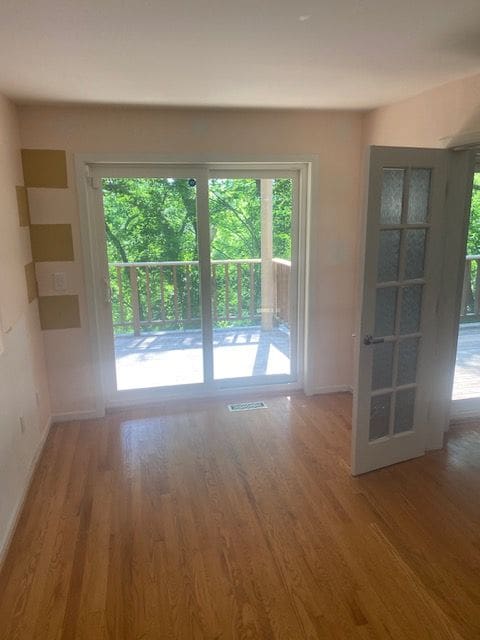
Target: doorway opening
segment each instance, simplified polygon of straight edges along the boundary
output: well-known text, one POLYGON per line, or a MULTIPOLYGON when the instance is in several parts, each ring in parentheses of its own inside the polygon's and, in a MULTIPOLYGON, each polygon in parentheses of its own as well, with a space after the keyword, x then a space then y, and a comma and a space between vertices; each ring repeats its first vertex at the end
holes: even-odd
POLYGON ((265 383, 290 383, 298 380, 298 175, 297 171, 220 170, 192 167, 192 171, 163 168, 153 177, 151 168, 143 175, 141 169, 119 172, 104 165, 99 169, 98 182, 100 217, 104 222, 105 277, 107 309, 103 316, 103 349, 110 350, 107 386, 111 394, 157 388, 219 386, 265 383))
POLYGON ((454 381, 452 395, 452 401, 472 400, 480 398, 480 168, 474 173, 466 249, 465 269, 462 292, 454 381))

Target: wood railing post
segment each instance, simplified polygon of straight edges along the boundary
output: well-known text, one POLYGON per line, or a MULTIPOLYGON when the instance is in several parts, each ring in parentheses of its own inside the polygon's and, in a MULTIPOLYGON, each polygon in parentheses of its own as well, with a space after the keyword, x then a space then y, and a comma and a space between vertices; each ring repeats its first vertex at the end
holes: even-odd
POLYGON ((125 311, 124 307, 123 286, 122 280, 123 276, 123 267, 118 267, 117 265, 116 270, 117 278, 118 292, 118 296, 120 315, 120 324, 125 324, 125 311))
POLYGON ((273 287, 274 299, 273 301, 274 317, 276 321, 281 320, 280 314, 279 291, 279 268, 280 266, 274 259, 273 264, 273 287))
POLYGON ((147 267, 145 271, 145 280, 146 294, 147 316, 148 321, 152 322, 152 313, 151 296, 150 277, 149 268, 147 267))
POLYGON ((134 335, 139 336, 141 332, 140 316, 139 297, 138 289, 137 270, 137 266, 130 266, 131 299, 133 319, 134 335))
POLYGON ((253 321, 255 314, 255 296, 256 292, 255 287, 255 265, 251 262, 249 266, 250 283, 250 287, 249 296, 250 296, 249 303, 249 316, 251 321, 253 321))
POLYGON ((164 324, 166 320, 165 296, 165 290, 164 275, 163 266, 160 266, 159 274, 160 282, 160 291, 161 301, 160 305, 161 319, 162 323, 164 324))
POLYGON ((240 321, 243 315, 242 304, 242 268, 240 262, 237 265, 237 308, 238 310, 237 317, 240 321))
POLYGON ((261 199, 261 319, 262 330, 271 330, 273 326, 273 265, 272 261, 273 257, 273 231, 272 208, 273 204, 272 199, 273 192, 272 179, 260 179, 261 199))
POLYGON ((211 289, 212 287, 213 309, 213 319, 215 323, 218 318, 218 307, 217 284, 217 280, 216 265, 212 263, 211 265, 212 271, 212 276, 211 283, 212 281, 211 289))
POLYGON ((229 263, 225 263, 225 316, 226 320, 230 320, 230 308, 229 287, 229 273, 228 269, 229 263))
POLYGON ((475 259, 476 267, 475 281, 474 296, 474 307, 473 309, 475 316, 479 317, 480 311, 480 259, 475 259))
POLYGON ((291 262, 284 259, 275 258, 273 259, 275 278, 275 315, 276 319, 288 325, 289 324, 290 302, 290 284, 291 262))
POLYGON ((177 266, 173 264, 172 273, 173 294, 174 298, 174 310, 175 322, 179 322, 179 309, 178 294, 177 271, 177 266))
POLYGON ((462 298, 461 311, 461 317, 467 316, 468 308, 471 303, 472 296, 471 287, 471 260, 467 258, 465 265, 464 277, 463 282, 462 298))

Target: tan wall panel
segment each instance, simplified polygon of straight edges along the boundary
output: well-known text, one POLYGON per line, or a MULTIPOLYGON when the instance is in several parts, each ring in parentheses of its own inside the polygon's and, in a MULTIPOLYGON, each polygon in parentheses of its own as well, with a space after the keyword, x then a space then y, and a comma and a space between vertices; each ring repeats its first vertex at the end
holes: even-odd
POLYGON ((59 188, 68 188, 66 162, 66 152, 61 150, 29 149, 22 149, 22 160, 25 186, 30 187, 59 188))
POLYGON ((74 261, 74 257, 72 233, 71 225, 67 224, 44 224, 40 225, 31 225, 31 240, 33 261, 38 262, 74 261))
POLYGON ((57 296, 43 296, 39 297, 39 310, 42 330, 79 328, 80 326, 79 300, 77 295, 59 295, 57 296))
POLYGON ((30 303, 38 297, 38 287, 36 277, 35 266, 33 262, 25 265, 25 272, 28 302, 30 303))
POLYGON ((30 225, 30 214, 29 207, 28 194, 27 189, 23 186, 16 186, 16 192, 18 209, 19 221, 20 226, 24 227, 30 225))

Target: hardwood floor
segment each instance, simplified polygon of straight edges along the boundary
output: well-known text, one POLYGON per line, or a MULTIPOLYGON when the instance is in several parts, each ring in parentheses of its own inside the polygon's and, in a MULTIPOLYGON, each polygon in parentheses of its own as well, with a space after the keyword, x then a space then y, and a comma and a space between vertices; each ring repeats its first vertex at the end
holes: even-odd
POLYGON ((355 479, 349 475, 350 396, 338 395, 308 398, 300 394, 267 399, 269 409, 230 414, 222 401, 113 414, 102 420, 56 426, 51 431, 0 579, 0 636, 1 640, 88 639, 142 640, 251 639, 398 639, 480 639, 480 426, 464 426, 453 430, 445 450, 355 479))

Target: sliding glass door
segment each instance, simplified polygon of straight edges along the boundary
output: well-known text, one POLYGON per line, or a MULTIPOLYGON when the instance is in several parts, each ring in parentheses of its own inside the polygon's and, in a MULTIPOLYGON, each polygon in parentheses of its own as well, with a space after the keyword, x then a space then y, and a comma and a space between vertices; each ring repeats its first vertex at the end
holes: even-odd
POLYGON ((246 174, 241 178, 230 172, 220 172, 209 179, 210 249, 212 280, 213 367, 215 380, 290 377, 292 372, 291 325, 291 308, 292 232, 294 181, 292 177, 279 178, 259 177, 246 174))
POLYGON ((93 168, 104 234, 103 282, 105 306, 104 311, 107 386, 110 396, 155 388, 182 389, 296 381, 297 376, 298 272, 298 171, 233 170, 226 167, 193 166, 187 167, 102 165, 93 168))
POLYGON ((196 180, 170 176, 158 178, 137 177, 129 178, 103 178, 102 185, 108 267, 115 362, 116 386, 118 390, 158 387, 202 383, 204 379, 196 200, 196 180))

